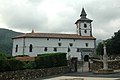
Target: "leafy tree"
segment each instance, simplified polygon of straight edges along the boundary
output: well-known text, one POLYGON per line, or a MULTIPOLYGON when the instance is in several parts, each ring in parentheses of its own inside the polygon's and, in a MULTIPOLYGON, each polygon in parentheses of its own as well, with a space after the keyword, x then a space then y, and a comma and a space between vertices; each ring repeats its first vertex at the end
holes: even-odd
POLYGON ((109 40, 107 42, 109 46, 108 45, 109 49, 108 49, 110 54, 115 55, 120 55, 120 29, 118 32, 114 33, 114 36, 109 40))
MULTIPOLYGON (((113 35, 112 38, 105 40, 106 42, 107 50, 107 54, 110 55, 120 55, 120 30, 117 31, 119 32, 114 33, 114 37, 113 35)), ((103 55, 103 44, 101 43, 99 43, 96 50, 98 55, 103 55)))
POLYGON ((97 47, 96 51, 98 55, 103 55, 103 46, 102 42, 100 42, 97 47))

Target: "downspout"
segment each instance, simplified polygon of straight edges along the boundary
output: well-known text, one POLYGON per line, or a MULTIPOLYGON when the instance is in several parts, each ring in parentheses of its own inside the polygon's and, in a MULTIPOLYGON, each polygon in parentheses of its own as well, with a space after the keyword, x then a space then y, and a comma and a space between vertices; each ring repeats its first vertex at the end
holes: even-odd
POLYGON ((96 39, 94 39, 94 50, 95 48, 94 52, 96 55, 96 39))
POLYGON ((90 35, 92 38, 92 26, 91 28, 92 24, 90 22, 90 35))
POLYGON ((25 36, 23 39, 23 55, 25 55, 25 36))

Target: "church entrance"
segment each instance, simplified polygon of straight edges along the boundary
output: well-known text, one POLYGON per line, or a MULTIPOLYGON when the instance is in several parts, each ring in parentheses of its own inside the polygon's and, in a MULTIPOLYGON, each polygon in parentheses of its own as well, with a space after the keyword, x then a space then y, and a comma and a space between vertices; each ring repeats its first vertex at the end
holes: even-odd
MULTIPOLYGON (((89 64, 89 55, 85 55, 85 56, 83 56, 82 60, 80 61, 80 63, 78 63, 78 72, 89 72, 90 70, 89 66, 91 65, 89 64)), ((79 62, 79 61, 78 62, 79 62)))
POLYGON ((84 61, 87 62, 89 61, 89 56, 87 55, 84 56, 84 61))

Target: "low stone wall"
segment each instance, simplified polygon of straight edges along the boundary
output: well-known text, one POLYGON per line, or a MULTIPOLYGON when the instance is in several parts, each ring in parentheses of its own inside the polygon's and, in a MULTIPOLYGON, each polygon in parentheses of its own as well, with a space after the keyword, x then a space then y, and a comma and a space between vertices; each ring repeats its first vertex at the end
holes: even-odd
MULTIPOLYGON (((120 70, 120 60, 108 60, 108 68, 115 70, 120 70)), ((103 62, 100 60, 93 60, 93 63, 91 65, 91 70, 94 71, 98 70, 103 68, 103 62)))
POLYGON ((43 69, 34 69, 24 70, 12 71, 0 73, 0 80, 28 80, 33 78, 46 77, 44 76, 54 75, 58 74, 65 73, 69 72, 69 68, 67 66, 64 66, 60 67, 49 68, 43 69))

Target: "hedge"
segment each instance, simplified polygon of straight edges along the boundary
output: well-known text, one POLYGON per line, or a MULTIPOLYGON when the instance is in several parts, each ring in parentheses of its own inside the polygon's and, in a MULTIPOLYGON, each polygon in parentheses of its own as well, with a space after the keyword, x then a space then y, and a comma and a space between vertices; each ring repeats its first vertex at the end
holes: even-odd
POLYGON ((44 54, 38 55, 35 59, 35 61, 20 61, 15 59, 14 57, 6 59, 0 59, 0 72, 11 71, 19 70, 26 69, 33 69, 38 68, 36 69, 45 68, 55 67, 66 66, 67 64, 66 53, 47 53, 49 54, 44 54))
POLYGON ((40 54, 35 58, 36 68, 46 68, 53 67, 66 66, 67 64, 66 53, 48 53, 46 54, 40 54))
POLYGON ((24 64, 22 64, 24 63, 18 60, 12 59, 9 60, 0 60, 0 72, 8 71, 12 71, 19 70, 23 69, 24 64))

